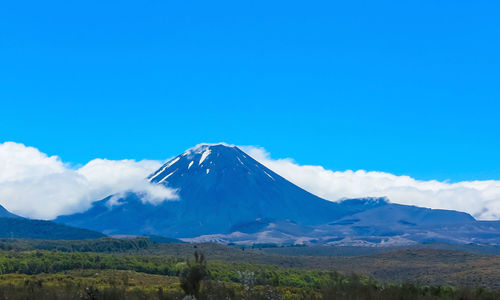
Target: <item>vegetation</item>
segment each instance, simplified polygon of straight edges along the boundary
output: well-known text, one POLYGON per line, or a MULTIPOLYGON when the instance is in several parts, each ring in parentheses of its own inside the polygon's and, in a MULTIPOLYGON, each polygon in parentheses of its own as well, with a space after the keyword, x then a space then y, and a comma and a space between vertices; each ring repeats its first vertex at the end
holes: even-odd
POLYGON ((204 254, 197 251, 194 252, 195 262, 188 261, 186 267, 181 274, 180 281, 180 285, 183 290, 187 295, 194 296, 195 298, 199 298, 201 282, 207 275, 207 267, 205 259, 204 254))
MULTIPOLYGON (((138 256, 156 258, 169 258, 183 261, 195 251, 202 251, 211 262, 216 261, 231 263, 246 263, 254 265, 269 265, 292 269, 337 271, 343 274, 355 273, 375 278, 382 282, 402 283, 409 282, 420 285, 436 285, 482 287, 492 289, 500 289, 500 257, 452 250, 420 249, 409 249, 369 255, 349 256, 323 256, 326 254, 347 252, 351 247, 330 247, 282 247, 292 251, 309 251, 294 255, 286 251, 287 254, 270 253, 266 250, 276 250, 281 248, 272 248, 244 249, 216 244, 165 244, 153 243, 146 238, 128 239, 118 239, 105 238, 99 239, 76 241, 47 241, 24 239, 0 239, 0 249, 15 251, 40 250, 56 250, 62 252, 76 252, 112 254, 116 256, 138 256), (319 256, 311 256, 314 252, 322 254, 319 256)), ((353 249, 354 253, 366 250, 353 249)))
POLYGON ((151 248, 153 244, 149 239, 145 238, 123 239, 102 238, 98 239, 94 239, 70 241, 66 240, 47 240, 25 239, 0 239, 0 250, 55 250, 63 252, 132 252, 151 248))
MULTIPOLYGON (((108 270, 75 270, 54 274, 27 275, 23 274, 0 275, 0 299, 35 299, 39 300, 50 299, 183 299, 186 294, 180 287, 180 281, 178 277, 154 275, 130 271, 108 270)), ((380 285, 368 279, 355 276, 334 276, 327 285, 317 289, 308 287, 301 288, 284 285, 280 283, 276 285, 259 285, 252 280, 253 273, 242 270, 239 283, 210 280, 201 281, 200 288, 196 299, 342 299, 478 299, 498 299, 500 293, 478 289, 455 289, 448 287, 418 287, 410 284, 402 285, 380 285)))
POLYGON ((206 261, 204 255, 196 251, 194 261, 171 257, 136 255, 116 255, 110 254, 36 250, 32 251, 0 251, 0 299, 35 299, 31 295, 36 295, 36 299, 180 299, 186 294, 200 299, 293 299, 498 299, 500 292, 482 289, 460 288, 437 286, 420 286, 412 284, 395 284, 381 283, 369 277, 354 275, 343 275, 337 272, 316 270, 306 270, 258 264, 214 261, 206 261))
POLYGON ((186 296, 202 299, 500 299, 499 283, 500 257, 447 250, 413 249, 355 257, 311 256, 301 255, 297 256, 269 254, 264 251, 268 246, 243 249, 214 244, 158 244, 144 238, 118 240, 105 238, 92 240, 72 241, 48 241, 17 239, 0 239, 0 265, 0 299, 182 299, 186 296), (188 259, 195 252, 194 260, 188 259))

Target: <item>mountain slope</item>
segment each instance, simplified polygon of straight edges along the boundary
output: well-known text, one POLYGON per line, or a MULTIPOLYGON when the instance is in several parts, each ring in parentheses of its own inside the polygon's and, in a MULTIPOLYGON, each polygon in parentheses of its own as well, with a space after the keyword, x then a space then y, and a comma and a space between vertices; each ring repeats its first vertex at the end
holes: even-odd
POLYGON ((2 206, 0 204, 0 218, 21 218, 21 217, 10 212, 2 206))
POLYGON ((309 236, 303 241, 331 235, 342 235, 342 231, 337 228, 344 225, 345 232, 352 232, 353 227, 366 227, 365 221, 379 226, 396 224, 410 228, 432 224, 466 223, 475 221, 470 215, 452 211, 433 210, 409 206, 391 204, 387 200, 380 198, 349 200, 336 203, 322 199, 298 187, 267 168, 236 147, 222 144, 210 145, 205 144, 193 148, 170 160, 147 178, 151 182, 177 189, 179 197, 178 201, 167 201, 154 205, 143 201, 140 194, 129 193, 123 196, 113 195, 97 202, 86 212, 57 218, 57 222, 79 227, 87 228, 109 234, 135 234, 158 235, 182 238, 194 238, 207 235, 207 240, 231 241, 232 237, 252 240, 281 241, 297 242, 304 236, 309 236), (390 221, 390 216, 398 217, 390 221))

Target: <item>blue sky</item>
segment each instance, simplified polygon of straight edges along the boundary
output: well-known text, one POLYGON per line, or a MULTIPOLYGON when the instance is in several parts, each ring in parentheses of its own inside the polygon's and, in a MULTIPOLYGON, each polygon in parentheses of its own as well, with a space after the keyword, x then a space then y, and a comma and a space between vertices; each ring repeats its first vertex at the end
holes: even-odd
POLYGON ((231 1, 55 1, 5 1, 0 4, 0 141, 13 141, 36 147, 50 155, 58 155, 65 161, 82 164, 94 158, 165 159, 199 143, 223 141, 234 144, 264 146, 275 158, 291 157, 301 164, 321 165, 331 170, 362 169, 409 175, 418 179, 458 180, 500 179, 500 40, 499 4, 493 1, 351 1, 341 4, 330 1, 253 1, 246 3, 231 1))

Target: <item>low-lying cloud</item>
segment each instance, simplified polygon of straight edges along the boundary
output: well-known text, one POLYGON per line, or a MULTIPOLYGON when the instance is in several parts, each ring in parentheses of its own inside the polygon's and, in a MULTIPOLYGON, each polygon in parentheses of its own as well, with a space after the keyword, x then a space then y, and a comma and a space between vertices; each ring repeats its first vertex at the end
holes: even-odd
POLYGON ((376 197, 388 197, 391 202, 395 203, 433 208, 457 210, 467 212, 478 219, 489 220, 500 220, 500 181, 493 180, 481 181, 466 181, 454 183, 441 182, 435 180, 425 181, 417 180, 408 176, 399 176, 384 172, 357 170, 359 171, 331 171, 320 166, 306 165, 299 165, 291 159, 272 159, 265 149, 251 146, 244 146, 240 148, 261 163, 283 177, 308 191, 325 199, 335 201, 345 198, 354 198, 371 196, 376 197))
MULTIPOLYGON (((167 200, 178 200, 176 191, 160 185, 149 183, 145 178, 163 164, 159 161, 147 160, 119 160, 95 159, 78 168, 73 168, 56 156, 48 156, 35 148, 12 142, 0 143, 0 204, 14 213, 31 218, 51 219, 60 215, 84 211, 94 202, 110 195, 133 191, 143 195, 142 201, 157 204, 167 200)), ((328 200, 335 201, 346 198, 371 197, 388 197, 391 202, 425 207, 457 210, 467 212, 480 220, 500 219, 500 181, 491 180, 483 181, 466 181, 454 183, 435 181, 420 181, 407 176, 399 176, 384 172, 368 171, 331 171, 320 166, 306 165, 299 165, 291 159, 272 159, 265 149, 251 146, 242 146, 242 150, 275 172, 308 191, 328 200)))
POLYGON ((30 218, 52 219, 62 214, 67 214, 87 210, 93 202, 110 195, 130 191, 138 192, 143 196, 142 201, 156 204, 166 200, 178 199, 175 191, 156 184, 151 184, 144 179, 161 166, 162 162, 149 160, 119 160, 95 159, 80 168, 73 168, 66 164, 57 156, 48 156, 35 148, 12 142, 0 143, 0 204, 12 212, 30 218))

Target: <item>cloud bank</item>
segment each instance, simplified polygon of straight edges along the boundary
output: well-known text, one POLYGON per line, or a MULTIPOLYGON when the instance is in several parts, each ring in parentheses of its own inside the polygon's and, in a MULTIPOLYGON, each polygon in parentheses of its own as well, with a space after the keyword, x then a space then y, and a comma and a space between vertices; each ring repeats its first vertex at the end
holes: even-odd
MULTIPOLYGON (((78 168, 73 168, 56 156, 48 156, 35 148, 12 142, 0 143, 0 204, 14 213, 31 218, 53 219, 59 215, 83 211, 89 208, 91 203, 110 195, 133 191, 143 194, 143 201, 157 204, 163 201, 178 199, 175 190, 147 182, 145 178, 163 164, 159 161, 145 160, 140 161, 95 159, 78 168)), ((388 197, 391 202, 432 208, 449 209, 467 212, 479 219, 487 220, 500 219, 500 181, 467 181, 452 183, 434 181, 420 181, 407 176, 399 176, 388 173, 362 170, 354 171, 331 171, 320 166, 300 165, 290 159, 272 159, 265 149, 252 146, 239 146, 242 150, 272 170, 299 186, 310 192, 328 200, 335 201, 346 198, 369 197, 388 197)))
POLYGON ((454 183, 441 182, 433 180, 429 181, 420 181, 407 176, 399 176, 383 172, 357 170, 359 171, 331 171, 319 166, 297 164, 291 159, 271 159, 270 155, 262 148, 250 146, 242 146, 240 148, 261 163, 283 177, 304 189, 327 200, 336 201, 345 198, 354 198, 371 196, 376 197, 388 197, 391 202, 395 203, 433 208, 446 209, 468 212, 476 218, 484 220, 500 220, 500 181, 493 180, 481 181, 466 181, 454 183))
POLYGON ((35 148, 12 142, 0 143, 0 204, 12 212, 30 218, 52 219, 62 214, 67 214, 86 210, 94 202, 112 194, 134 191, 142 194, 144 202, 149 202, 156 204, 163 201, 177 198, 175 191, 161 186, 148 183, 145 178, 161 166, 162 162, 147 160, 138 161, 130 160, 121 160, 117 161, 102 159, 94 159, 82 167, 75 169, 66 164, 57 156, 48 156, 35 148))

